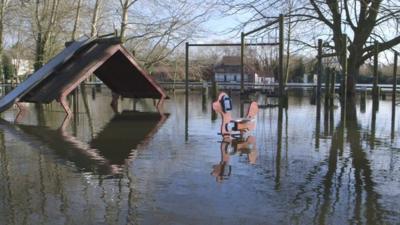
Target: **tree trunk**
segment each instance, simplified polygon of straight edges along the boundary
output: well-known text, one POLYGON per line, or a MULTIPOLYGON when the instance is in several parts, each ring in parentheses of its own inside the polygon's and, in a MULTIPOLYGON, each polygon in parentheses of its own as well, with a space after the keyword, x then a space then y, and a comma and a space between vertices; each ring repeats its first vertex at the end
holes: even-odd
POLYGON ((43 65, 45 50, 45 44, 43 40, 42 34, 40 31, 37 36, 36 46, 35 59, 34 66, 34 70, 36 71, 42 67, 43 65))
MULTIPOLYGON (((2 64, 3 49, 3 45, 4 27, 4 17, 6 9, 8 2, 7 0, 1 0, 0 11, 0 65, 3 65, 2 64)), ((2 66, 0 67, 1 75, 5 82, 5 77, 3 72, 1 68, 2 68, 2 66)))
POLYGON ((91 33, 91 37, 96 36, 98 34, 97 27, 98 20, 100 8, 101 2, 101 0, 96 0, 94 9, 92 19, 91 33))
POLYGON ((71 38, 73 39, 71 40, 75 40, 76 36, 76 31, 77 33, 78 26, 80 19, 80 14, 81 4, 81 0, 78 0, 77 5, 75 19, 74 25, 71 38))
POLYGON ((129 1, 127 0, 125 0, 124 4, 122 6, 121 24, 120 31, 120 40, 123 42, 125 38, 126 27, 127 25, 128 16, 128 12, 129 6, 128 8, 129 1))
POLYGON ((356 90, 357 78, 359 74, 359 71, 360 67, 355 61, 355 60, 350 58, 349 60, 348 58, 348 69, 347 88, 347 97, 350 98, 354 98, 356 93, 356 90))

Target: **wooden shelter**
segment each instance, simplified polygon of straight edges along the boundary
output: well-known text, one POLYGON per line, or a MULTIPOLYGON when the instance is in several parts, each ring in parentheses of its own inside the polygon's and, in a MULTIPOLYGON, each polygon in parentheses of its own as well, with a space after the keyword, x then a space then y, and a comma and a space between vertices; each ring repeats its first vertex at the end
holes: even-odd
POLYGON ((7 95, 0 100, 0 112, 5 110, 10 107, 13 103, 23 102, 44 103, 49 103, 55 100, 59 101, 64 108, 67 114, 72 114, 65 99, 68 95, 92 74, 96 75, 102 82, 112 90, 115 101, 120 96, 128 98, 143 98, 164 99, 167 97, 165 92, 149 74, 146 70, 141 67, 133 56, 122 45, 118 38, 104 38, 92 39, 84 38, 79 41, 73 42, 66 47, 63 51, 56 56, 40 69, 33 74, 25 81, 7 95))

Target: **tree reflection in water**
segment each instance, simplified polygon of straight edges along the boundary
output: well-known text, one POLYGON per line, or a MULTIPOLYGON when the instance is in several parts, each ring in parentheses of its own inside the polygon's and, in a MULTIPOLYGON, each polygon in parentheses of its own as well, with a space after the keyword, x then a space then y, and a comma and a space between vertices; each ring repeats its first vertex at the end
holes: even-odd
POLYGON ((387 212, 384 210, 379 201, 380 197, 375 188, 376 185, 373 179, 371 166, 366 152, 361 142, 370 140, 364 140, 361 135, 361 129, 357 119, 356 104, 349 103, 347 107, 347 112, 338 123, 332 136, 331 143, 327 158, 313 168, 308 174, 304 183, 297 187, 299 191, 292 202, 296 204, 304 204, 303 208, 300 212, 292 215, 292 221, 296 224, 301 224, 301 214, 315 207, 315 215, 313 221, 314 224, 331 224, 337 222, 332 216, 337 213, 348 214, 349 224, 383 224, 382 218, 387 212), (344 201, 349 201, 349 205, 344 209, 337 205, 344 201), (312 198, 307 197, 307 190, 311 190, 317 195, 312 198), (320 172, 322 177, 317 177, 320 172), (345 148, 349 152, 344 152, 345 148), (315 182, 320 178, 320 182, 315 182), (343 193, 347 190, 347 194, 343 193), (348 143, 347 147, 344 145, 348 143), (311 187, 316 184, 317 186, 311 187))

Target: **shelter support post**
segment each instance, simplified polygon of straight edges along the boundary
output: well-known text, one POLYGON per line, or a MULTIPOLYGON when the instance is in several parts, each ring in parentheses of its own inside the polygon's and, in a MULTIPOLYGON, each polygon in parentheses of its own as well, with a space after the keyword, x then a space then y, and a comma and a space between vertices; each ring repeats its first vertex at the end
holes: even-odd
POLYGON ((160 114, 161 115, 163 115, 164 114, 163 107, 165 99, 164 97, 161 97, 158 101, 156 106, 157 110, 160 114))
POLYGON ((19 123, 25 116, 27 112, 26 107, 22 104, 24 103, 18 102, 15 103, 19 111, 18 112, 16 116, 14 121, 15 123, 19 123))
POLYGON ((118 110, 118 100, 120 96, 116 93, 114 91, 112 94, 112 99, 111 104, 110 104, 114 111, 117 112, 118 110))
POLYGON ((72 112, 69 106, 67 99, 65 95, 62 95, 57 101, 60 103, 67 115, 68 116, 72 116, 72 112))

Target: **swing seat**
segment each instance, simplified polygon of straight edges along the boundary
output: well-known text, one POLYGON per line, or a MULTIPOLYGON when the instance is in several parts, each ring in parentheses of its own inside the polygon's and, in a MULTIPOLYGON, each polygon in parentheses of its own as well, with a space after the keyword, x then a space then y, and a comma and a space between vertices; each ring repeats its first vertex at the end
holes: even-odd
POLYGON ((255 118, 257 114, 258 110, 258 106, 256 102, 252 102, 249 107, 246 118, 232 119, 230 112, 232 109, 232 105, 231 101, 229 97, 226 93, 222 92, 219 96, 217 100, 213 104, 213 109, 222 116, 221 135, 232 135, 228 128, 228 124, 233 124, 232 131, 240 132, 240 136, 245 132, 250 131, 255 129, 255 118))
POLYGON ((244 118, 240 118, 240 119, 233 120, 230 122, 234 124, 233 125, 232 131, 239 131, 241 133, 249 131, 254 129, 255 127, 255 120, 253 119, 244 118))

